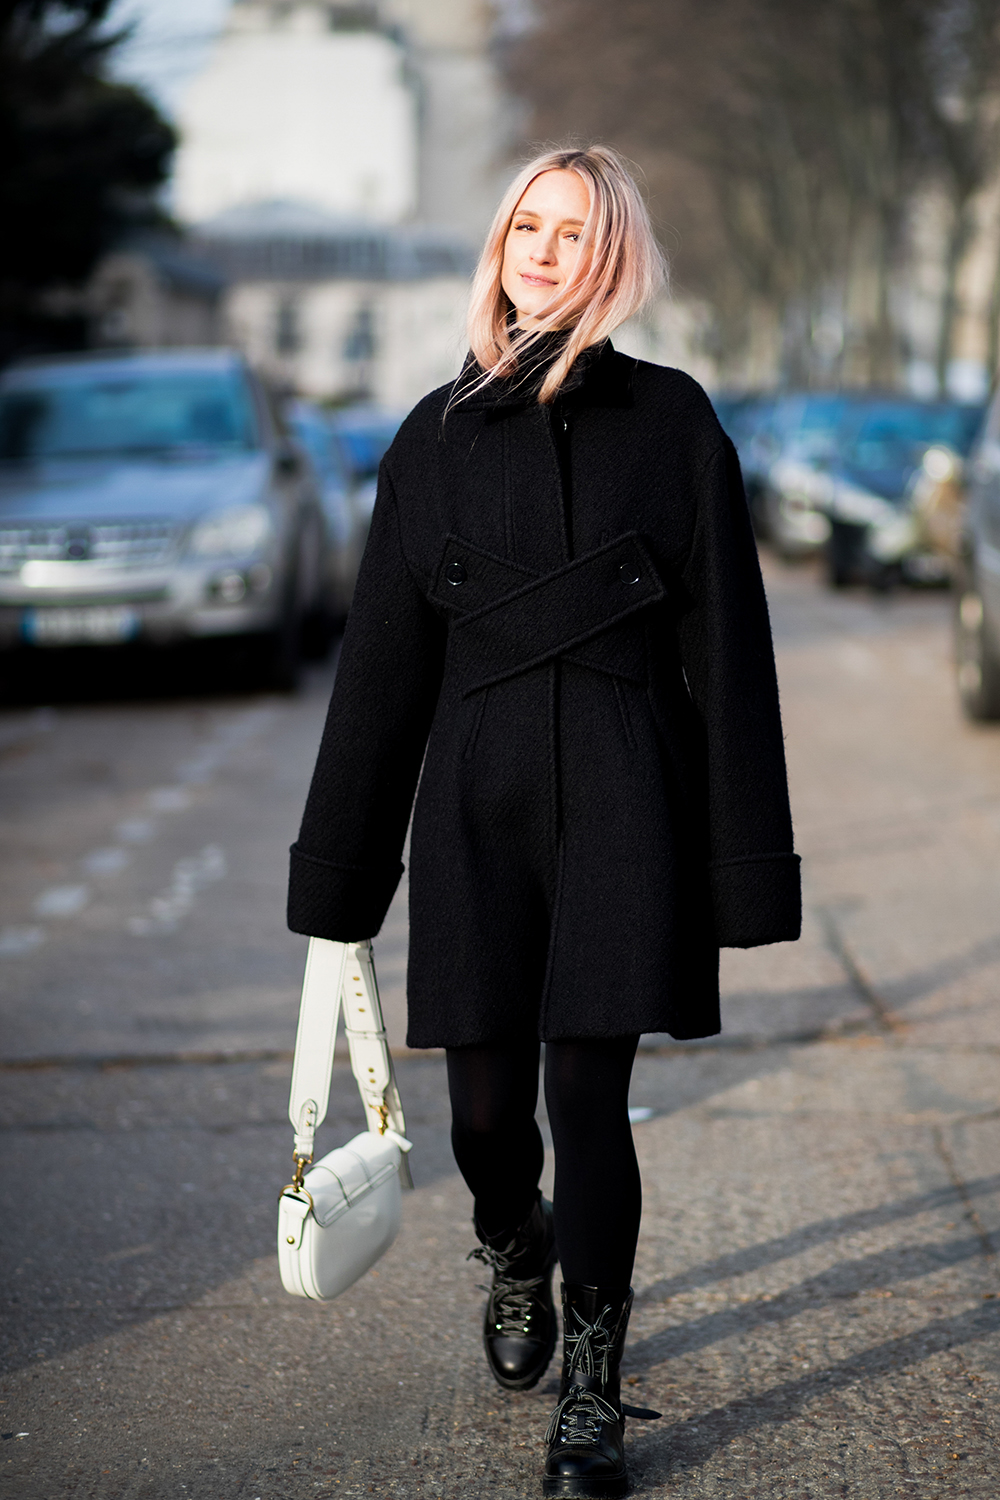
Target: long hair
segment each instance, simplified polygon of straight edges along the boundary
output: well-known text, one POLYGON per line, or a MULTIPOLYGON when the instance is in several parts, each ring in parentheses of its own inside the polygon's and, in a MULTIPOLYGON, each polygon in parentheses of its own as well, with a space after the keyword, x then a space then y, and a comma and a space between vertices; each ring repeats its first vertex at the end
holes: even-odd
POLYGON ((498 207, 473 279, 467 325, 470 348, 484 374, 467 386, 457 400, 531 364, 531 353, 547 333, 568 331, 566 342, 546 375, 537 398, 543 405, 553 401, 581 351, 602 341, 647 303, 666 282, 665 260, 654 237, 646 205, 623 159, 612 149, 598 144, 585 149, 555 149, 533 159, 513 180, 498 207), (572 170, 585 182, 591 202, 581 238, 578 268, 561 292, 548 303, 535 328, 512 337, 511 305, 501 283, 505 244, 517 206, 532 180, 548 170, 572 170))

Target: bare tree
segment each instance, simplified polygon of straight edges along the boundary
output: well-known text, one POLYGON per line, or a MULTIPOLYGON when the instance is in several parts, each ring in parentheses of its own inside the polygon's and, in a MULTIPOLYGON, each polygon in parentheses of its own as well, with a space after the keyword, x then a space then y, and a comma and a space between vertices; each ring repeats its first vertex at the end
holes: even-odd
POLYGON ((942 319, 942 348, 950 347, 955 278, 968 238, 970 204, 990 167, 999 0, 815 0, 807 7, 794 0, 621 0, 538 0, 538 25, 509 57, 510 78, 532 106, 536 135, 565 137, 567 131, 612 139, 644 166, 661 224, 676 229, 679 279, 711 300, 720 324, 722 346, 738 342, 749 305, 766 306, 785 330, 784 371, 789 379, 841 378, 889 384, 899 377, 902 353, 889 293, 902 254, 908 209, 921 186, 944 179, 954 206, 949 303, 942 319), (833 305, 846 327, 845 347, 835 363, 811 335, 833 305))
MULTIPOLYGON (((927 107, 936 140, 936 154, 949 203, 950 216, 943 259, 943 289, 936 362, 939 385, 943 390, 953 349, 956 317, 958 312, 957 282, 961 264, 976 229, 974 206, 976 196, 997 171, 997 153, 1000 139, 1000 5, 997 0, 952 0, 939 7, 927 71, 927 107)), ((991 309, 990 369, 995 371, 997 359, 997 309, 991 309)), ((993 302, 1000 302, 1000 261, 999 257, 993 302)))

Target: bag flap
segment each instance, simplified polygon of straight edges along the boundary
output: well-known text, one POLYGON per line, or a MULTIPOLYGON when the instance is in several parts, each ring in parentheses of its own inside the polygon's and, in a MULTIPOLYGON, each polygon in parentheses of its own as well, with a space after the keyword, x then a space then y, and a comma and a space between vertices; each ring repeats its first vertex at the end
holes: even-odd
POLYGON ((304 1184, 312 1198, 314 1215, 318 1224, 326 1227, 367 1194, 387 1180, 398 1170, 401 1158, 400 1149, 392 1139, 365 1132, 344 1146, 327 1153, 306 1175, 304 1184))

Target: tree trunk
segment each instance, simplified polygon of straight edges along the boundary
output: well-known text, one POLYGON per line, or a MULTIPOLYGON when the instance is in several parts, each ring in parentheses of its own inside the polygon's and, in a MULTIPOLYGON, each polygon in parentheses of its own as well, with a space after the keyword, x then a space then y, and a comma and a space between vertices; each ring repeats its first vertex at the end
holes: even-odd
POLYGON ((961 199, 954 201, 952 222, 949 230, 943 266, 945 281, 942 296, 935 365, 939 394, 944 395, 947 389, 947 375, 953 344, 954 331, 958 310, 957 283, 963 257, 968 246, 972 227, 968 196, 964 195, 961 199))

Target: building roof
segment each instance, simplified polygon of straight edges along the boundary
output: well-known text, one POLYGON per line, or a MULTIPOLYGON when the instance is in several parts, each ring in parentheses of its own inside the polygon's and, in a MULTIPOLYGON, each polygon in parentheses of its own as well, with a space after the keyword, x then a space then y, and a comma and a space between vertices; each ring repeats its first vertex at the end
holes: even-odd
POLYGON ((110 254, 139 257, 150 266, 160 283, 175 290, 210 300, 217 298, 225 288, 227 278, 218 266, 193 250, 188 240, 167 232, 143 231, 126 236, 110 254))
POLYGON ((191 246, 229 279, 303 280, 354 279, 384 281, 406 281, 471 274, 475 259, 472 247, 451 233, 425 225, 387 226, 335 215, 314 204, 288 199, 277 199, 237 206, 193 228, 191 246))

